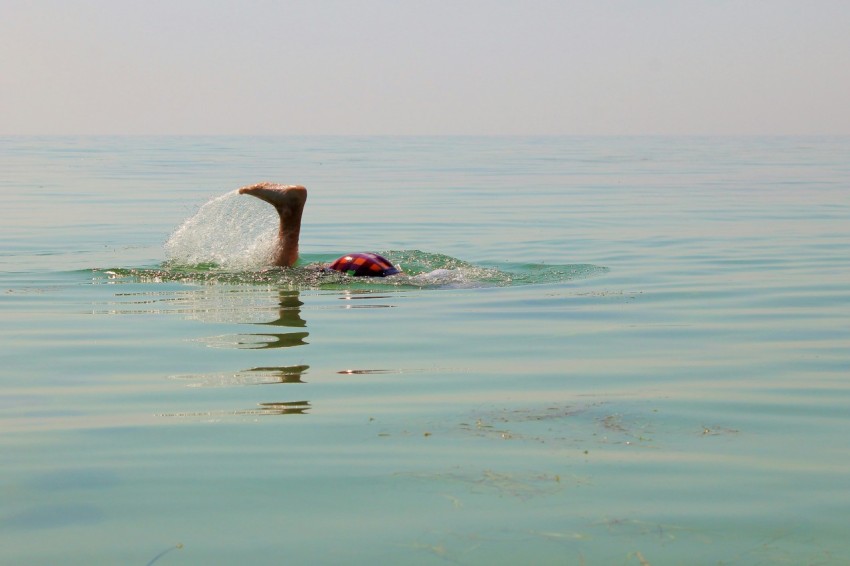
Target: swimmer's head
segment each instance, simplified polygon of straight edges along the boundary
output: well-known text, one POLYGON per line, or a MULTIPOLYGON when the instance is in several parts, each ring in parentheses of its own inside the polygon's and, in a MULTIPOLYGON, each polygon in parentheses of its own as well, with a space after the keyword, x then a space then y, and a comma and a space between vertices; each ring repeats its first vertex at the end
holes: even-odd
POLYGON ((344 273, 351 276, 364 276, 383 277, 400 273, 400 270, 394 266, 389 260, 377 254, 371 253, 353 253, 341 257, 333 262, 329 267, 330 269, 344 273))

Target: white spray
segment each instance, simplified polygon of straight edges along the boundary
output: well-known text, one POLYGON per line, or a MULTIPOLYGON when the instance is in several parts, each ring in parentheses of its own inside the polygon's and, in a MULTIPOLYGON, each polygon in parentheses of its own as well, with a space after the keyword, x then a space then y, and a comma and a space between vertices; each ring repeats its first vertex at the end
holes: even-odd
POLYGON ((185 266, 204 264, 213 264, 225 269, 239 270, 256 269, 268 265, 275 246, 279 220, 273 209, 261 201, 242 197, 235 190, 212 199, 201 207, 196 214, 185 221, 171 236, 164 246, 170 263, 185 266))

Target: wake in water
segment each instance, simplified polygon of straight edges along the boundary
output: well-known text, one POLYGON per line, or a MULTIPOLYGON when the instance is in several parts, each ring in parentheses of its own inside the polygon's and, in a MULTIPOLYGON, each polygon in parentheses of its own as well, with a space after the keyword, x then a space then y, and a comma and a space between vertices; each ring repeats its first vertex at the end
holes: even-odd
POLYGON ((259 283, 302 288, 369 288, 402 287, 456 288, 502 286, 559 282, 601 274, 607 269, 591 265, 558 265, 530 264, 495 267, 478 266, 449 256, 414 250, 392 250, 379 252, 404 272, 390 277, 352 277, 343 273, 322 269, 336 257, 318 254, 302 254, 296 266, 287 268, 268 267, 277 245, 278 221, 267 205, 256 199, 247 199, 232 191, 209 201, 195 214, 178 227, 165 244, 167 259, 158 269, 113 269, 103 272, 112 280, 128 279, 146 282, 176 281, 206 283, 259 283))
POLYGON ((146 269, 134 268, 115 268, 101 272, 111 281, 169 282, 248 284, 265 284, 300 289, 340 289, 421 288, 473 288, 553 283, 592 277, 606 272, 607 268, 586 264, 564 265, 532 264, 493 266, 479 266, 448 256, 413 250, 381 252, 389 259, 404 269, 404 273, 388 277, 352 277, 342 273, 321 270, 318 266, 333 257, 310 254, 305 258, 314 262, 303 267, 251 269, 238 270, 224 269, 214 263, 182 265, 167 261, 161 268, 146 269))

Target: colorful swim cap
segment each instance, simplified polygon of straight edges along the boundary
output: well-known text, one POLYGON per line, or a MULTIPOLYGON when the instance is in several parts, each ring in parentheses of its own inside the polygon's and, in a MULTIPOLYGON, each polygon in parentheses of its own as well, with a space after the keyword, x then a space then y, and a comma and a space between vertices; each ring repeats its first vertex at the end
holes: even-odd
POLYGON ((352 253, 339 258, 330 265, 329 269, 345 273, 350 276, 365 276, 382 277, 400 273, 400 270, 394 266, 385 258, 377 254, 371 253, 352 253))

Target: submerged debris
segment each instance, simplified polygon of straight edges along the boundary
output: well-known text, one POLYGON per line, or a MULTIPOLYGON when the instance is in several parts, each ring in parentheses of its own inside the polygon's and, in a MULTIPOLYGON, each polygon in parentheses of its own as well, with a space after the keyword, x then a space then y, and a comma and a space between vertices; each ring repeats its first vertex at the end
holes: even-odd
POLYGON ((161 558, 170 552, 174 550, 180 550, 184 547, 182 543, 177 543, 177 544, 166 549, 156 555, 153 559, 148 562, 146 566, 150 566, 156 562, 161 558))
MULTIPOLYGON (((420 473, 400 473, 395 475, 429 481, 442 482, 464 486, 474 492, 489 492, 504 496, 516 497, 523 500, 538 496, 557 493, 566 487, 559 474, 546 473, 502 472, 486 469, 479 473, 448 472, 420 473)), ((574 477, 573 482, 577 484, 584 483, 582 479, 574 477)), ((455 506, 459 506, 460 500, 452 496, 455 506)))

